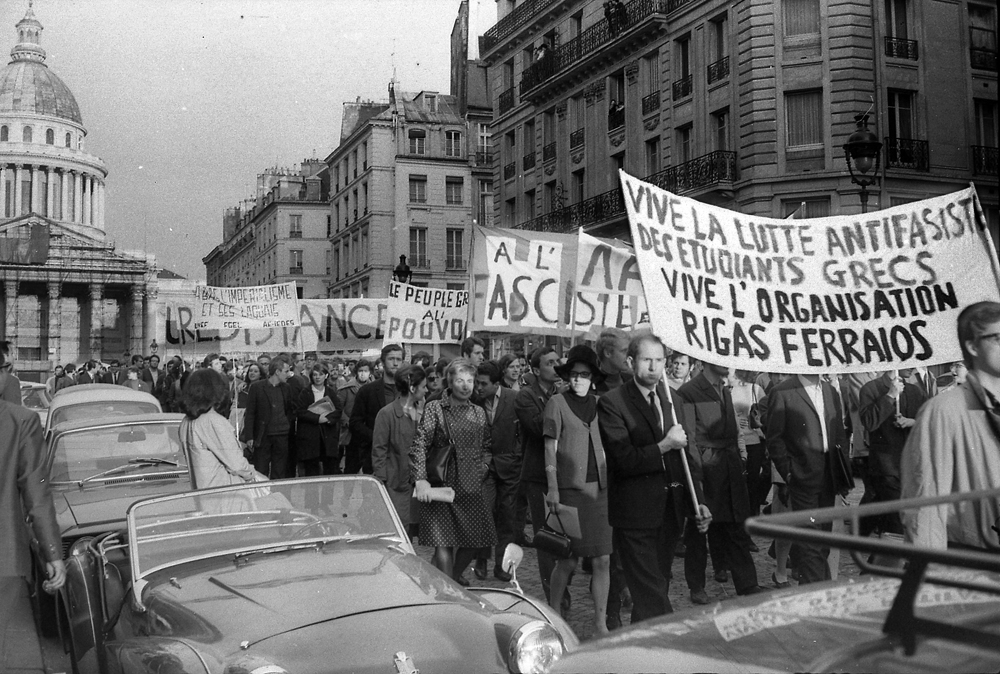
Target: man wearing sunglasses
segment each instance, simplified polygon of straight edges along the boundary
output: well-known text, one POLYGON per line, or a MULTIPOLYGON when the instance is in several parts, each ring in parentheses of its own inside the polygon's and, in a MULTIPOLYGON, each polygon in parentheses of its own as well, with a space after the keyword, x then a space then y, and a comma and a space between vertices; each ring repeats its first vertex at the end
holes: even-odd
MULTIPOLYGON (((965 383, 932 398, 920 409, 903 451, 901 471, 901 498, 928 497, 1000 487, 1000 338, 1000 302, 983 301, 967 306, 959 315, 957 329, 959 343, 968 371, 965 383)), ((902 515, 905 537, 914 544, 941 549, 954 545, 987 547, 983 537, 1000 514, 1000 504, 993 500, 957 512, 954 506, 947 505, 904 511, 902 515)))

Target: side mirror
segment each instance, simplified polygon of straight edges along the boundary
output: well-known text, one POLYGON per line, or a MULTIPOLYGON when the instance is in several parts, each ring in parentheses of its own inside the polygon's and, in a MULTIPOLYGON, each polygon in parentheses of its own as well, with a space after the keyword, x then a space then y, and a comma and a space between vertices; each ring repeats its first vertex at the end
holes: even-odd
POLYGON ((511 583, 518 593, 524 594, 516 578, 516 568, 520 565, 523 560, 524 553, 522 548, 514 543, 511 543, 506 546, 501 566, 504 571, 511 574, 511 583))

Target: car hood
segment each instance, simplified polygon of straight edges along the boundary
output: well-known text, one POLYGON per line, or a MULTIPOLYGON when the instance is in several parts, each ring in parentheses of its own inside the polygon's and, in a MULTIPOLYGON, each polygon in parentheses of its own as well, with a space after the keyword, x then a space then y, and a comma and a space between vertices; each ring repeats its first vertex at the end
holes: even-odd
POLYGON ((142 480, 132 476, 126 481, 112 484, 90 483, 81 487, 73 486, 53 488, 58 522, 62 534, 74 536, 100 533, 124 528, 126 510, 137 500, 191 490, 190 477, 186 470, 182 474, 174 475, 168 473, 152 474, 156 479, 142 480))
MULTIPOLYGON (((918 647, 916 660, 908 663, 906 657, 885 649, 854 658, 846 650, 882 639, 882 624, 899 588, 899 580, 868 576, 858 579, 834 581, 740 598, 647 621, 589 643, 557 663, 550 672, 677 672, 706 671, 735 673, 752 672, 811 671, 814 661, 842 649, 835 671, 912 671, 918 664, 922 671, 995 671, 1000 665, 1000 653, 985 659, 982 652, 936 641, 924 642, 918 647)), ((1000 641, 1000 598, 993 595, 924 584, 917 599, 917 612, 920 616, 953 624, 965 621, 981 626, 990 625, 1000 641)), ((962 578, 997 583, 993 575, 961 572, 962 578)))
MULTIPOLYGON (((465 623, 488 620, 493 612, 427 563, 383 541, 329 542, 322 550, 308 549, 255 555, 235 561, 232 555, 171 567, 149 577, 150 583, 143 592, 143 600, 157 624, 171 624, 171 636, 213 645, 221 656, 238 650, 244 641, 249 648, 269 647, 268 640, 308 627, 348 617, 370 616, 377 626, 385 610, 406 607, 450 606, 460 613, 465 623)), ((422 609, 416 607, 417 623, 422 609)), ((345 621, 337 622, 337 631, 345 621)))

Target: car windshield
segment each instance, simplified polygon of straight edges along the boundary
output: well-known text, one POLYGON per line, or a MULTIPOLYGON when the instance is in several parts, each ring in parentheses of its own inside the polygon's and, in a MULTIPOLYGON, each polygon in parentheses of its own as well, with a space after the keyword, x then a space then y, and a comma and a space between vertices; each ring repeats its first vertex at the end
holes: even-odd
POLYGON ((96 400, 96 401, 59 407, 51 413, 52 417, 49 422, 49 426, 53 427, 61 422, 97 419, 106 420, 110 417, 132 416, 162 412, 156 403, 146 401, 124 400, 111 401, 105 400, 96 400))
POLYGON ((130 554, 136 578, 184 561, 230 554, 237 558, 303 546, 336 544, 381 538, 404 542, 408 540, 402 531, 391 505, 377 481, 369 477, 346 476, 273 481, 176 494, 138 502, 128 512, 130 554))
POLYGON ((170 464, 176 464, 186 471, 186 463, 179 439, 179 420, 166 423, 119 424, 66 432, 56 438, 53 450, 53 460, 50 477, 53 483, 82 481, 109 470, 108 479, 135 475, 139 473, 168 469, 176 471, 178 467, 170 464), (147 462, 135 461, 138 459, 151 459, 147 462))
POLYGON ((22 390, 22 398, 23 406, 27 408, 36 410, 49 408, 51 399, 46 388, 27 388, 22 390))

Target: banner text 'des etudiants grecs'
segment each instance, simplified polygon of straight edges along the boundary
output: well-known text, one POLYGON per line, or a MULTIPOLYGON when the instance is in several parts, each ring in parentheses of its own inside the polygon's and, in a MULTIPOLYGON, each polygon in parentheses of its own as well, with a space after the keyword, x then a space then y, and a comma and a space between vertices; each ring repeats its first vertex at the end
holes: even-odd
POLYGON ((734 368, 790 373, 866 371, 946 363, 962 359, 955 324, 962 308, 980 300, 1000 301, 996 259, 973 188, 872 213, 805 220, 779 220, 749 216, 675 195, 621 172, 623 190, 652 327, 670 348, 706 361, 734 368))
POLYGON ((635 258, 627 247, 622 244, 581 234, 563 234, 494 228, 476 227, 473 252, 472 303, 469 318, 469 330, 521 334, 572 335, 583 333, 595 334, 605 327, 630 328, 647 320, 635 258))

